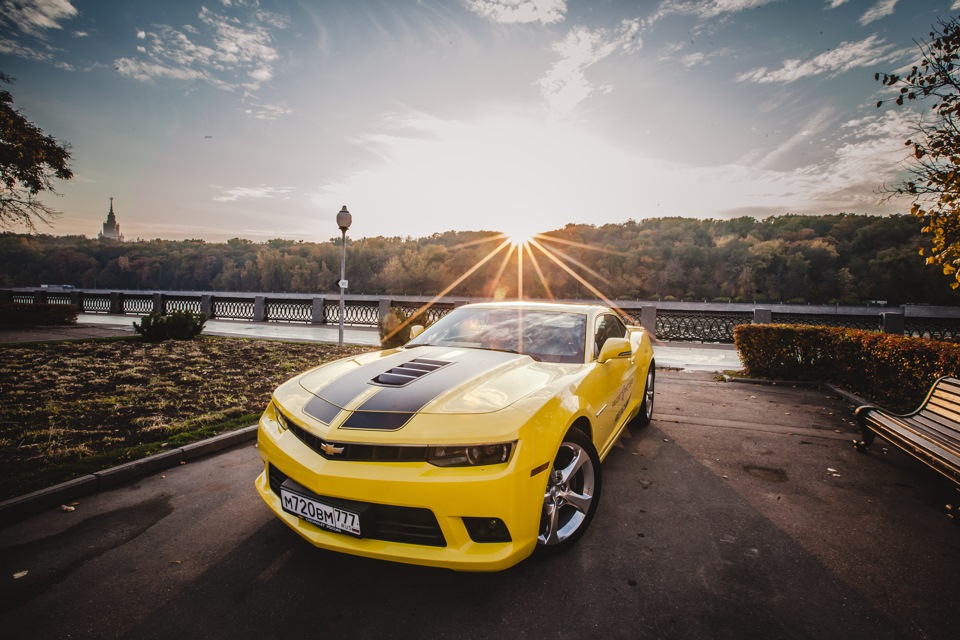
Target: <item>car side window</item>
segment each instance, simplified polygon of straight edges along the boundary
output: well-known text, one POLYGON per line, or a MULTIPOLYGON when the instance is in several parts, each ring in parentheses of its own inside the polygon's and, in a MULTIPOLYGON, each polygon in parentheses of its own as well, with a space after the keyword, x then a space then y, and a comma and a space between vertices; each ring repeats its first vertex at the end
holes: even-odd
POLYGON ((608 338, 615 337, 624 338, 627 334, 627 329, 623 322, 618 319, 615 315, 609 314, 604 314, 597 318, 595 334, 595 349, 594 358, 598 357, 603 345, 608 338))

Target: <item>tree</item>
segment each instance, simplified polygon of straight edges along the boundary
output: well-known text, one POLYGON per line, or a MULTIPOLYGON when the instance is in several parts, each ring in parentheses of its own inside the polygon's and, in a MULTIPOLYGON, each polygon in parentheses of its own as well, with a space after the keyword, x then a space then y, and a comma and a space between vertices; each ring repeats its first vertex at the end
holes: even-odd
MULTIPOLYGON (((913 155, 907 162, 909 177, 900 185, 886 190, 892 195, 905 195, 914 199, 910 214, 923 220, 922 232, 928 235, 929 247, 920 247, 920 255, 926 255, 926 263, 940 265, 944 274, 952 277, 951 287, 957 289, 960 285, 960 65, 960 20, 954 18, 940 23, 929 34, 929 40, 917 43, 922 58, 903 76, 896 74, 876 74, 874 78, 885 86, 898 89, 894 103, 902 107, 906 102, 932 100, 931 117, 920 117, 914 124, 913 136, 904 143, 913 149, 913 155)), ((878 108, 886 101, 882 100, 877 103, 878 108)))
MULTIPOLYGON (((13 97, 9 91, 0 89, 0 228, 12 228, 18 224, 34 231, 36 219, 48 224, 61 214, 35 198, 38 193, 46 191, 56 194, 53 184, 53 177, 65 180, 72 178, 73 172, 67 165, 71 157, 69 146, 48 135, 25 118, 13 105, 13 97)), ((13 79, 0 72, 0 82, 12 85, 13 79)))

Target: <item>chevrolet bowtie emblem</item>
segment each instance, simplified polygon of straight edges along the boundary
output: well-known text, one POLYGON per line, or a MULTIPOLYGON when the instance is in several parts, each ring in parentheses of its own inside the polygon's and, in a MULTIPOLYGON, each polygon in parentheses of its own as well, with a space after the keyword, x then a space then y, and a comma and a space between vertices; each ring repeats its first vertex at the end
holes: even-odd
POLYGON ((338 447, 329 443, 324 443, 320 445, 321 451, 327 455, 338 455, 344 451, 344 447, 338 447))

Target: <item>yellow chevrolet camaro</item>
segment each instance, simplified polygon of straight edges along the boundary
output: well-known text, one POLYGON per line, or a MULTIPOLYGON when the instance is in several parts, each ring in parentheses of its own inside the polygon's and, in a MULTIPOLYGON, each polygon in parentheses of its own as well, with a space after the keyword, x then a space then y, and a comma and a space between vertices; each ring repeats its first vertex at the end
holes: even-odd
POLYGON ((455 310, 401 347, 340 360, 300 374, 279 387, 259 422, 258 445, 265 467, 255 488, 278 517, 308 541, 321 548, 375 558, 462 570, 491 571, 509 568, 538 549, 547 553, 567 549, 584 534, 600 502, 601 464, 629 422, 648 424, 653 411, 655 370, 650 339, 642 328, 626 325, 618 315, 605 306, 519 302, 466 305, 455 310))

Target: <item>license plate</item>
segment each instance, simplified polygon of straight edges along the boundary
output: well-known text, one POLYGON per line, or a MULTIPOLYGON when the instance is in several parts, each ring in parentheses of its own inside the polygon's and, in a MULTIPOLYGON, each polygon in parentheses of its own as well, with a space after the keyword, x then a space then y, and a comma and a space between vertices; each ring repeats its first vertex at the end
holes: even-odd
POLYGON ((326 504, 313 498, 291 490, 286 486, 281 486, 281 500, 283 511, 301 517, 305 520, 319 527, 332 532, 343 533, 357 537, 361 537, 360 517, 358 513, 326 504))

